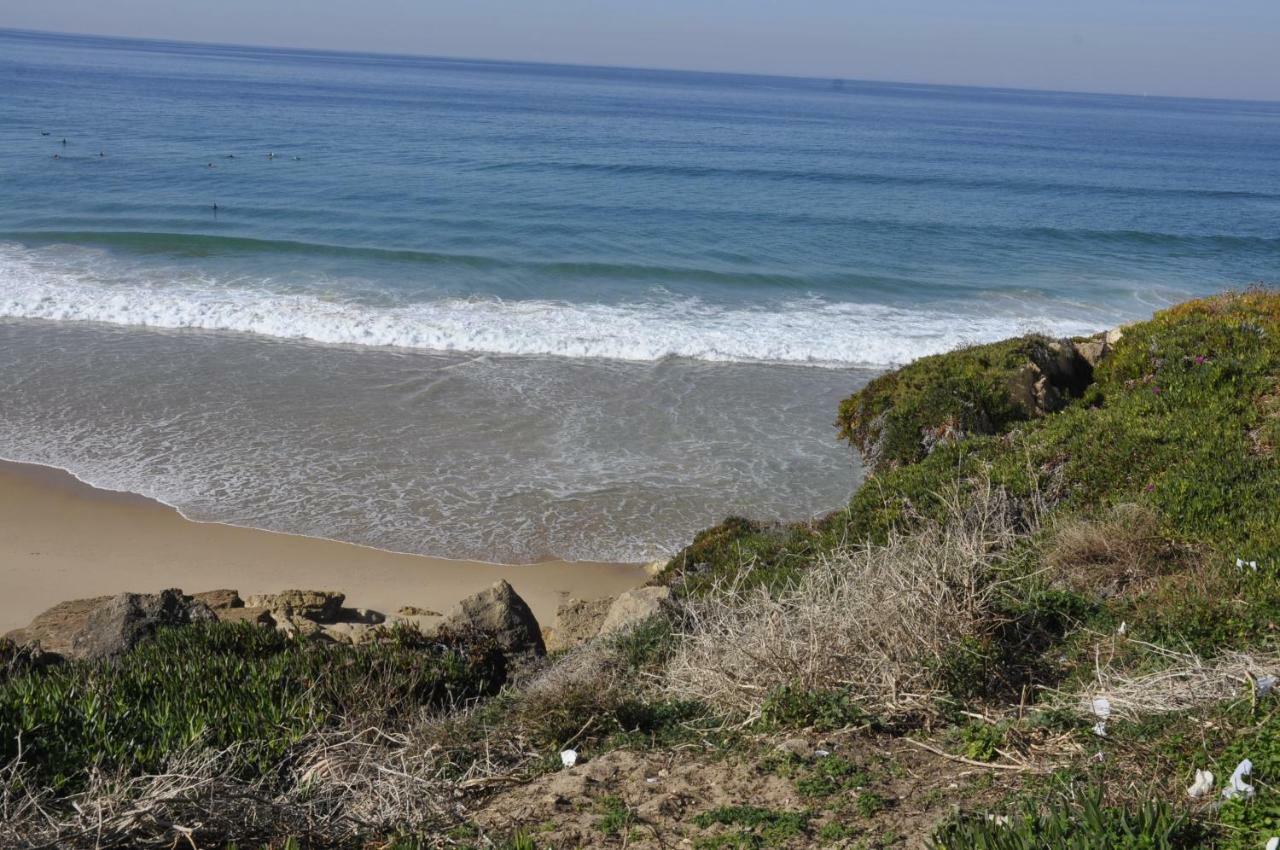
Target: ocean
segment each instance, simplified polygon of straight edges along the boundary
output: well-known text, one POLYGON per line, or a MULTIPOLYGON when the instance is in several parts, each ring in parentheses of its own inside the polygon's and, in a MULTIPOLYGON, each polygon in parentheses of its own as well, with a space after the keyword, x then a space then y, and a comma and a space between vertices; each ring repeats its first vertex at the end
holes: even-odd
POLYGON ((522 563, 552 557, 635 561, 663 557, 726 514, 800 520, 840 505, 860 482, 861 468, 832 428, 837 402, 878 372, 925 354, 1033 330, 1063 336, 1100 330, 1194 295, 1276 279, 1280 263, 1280 104, 1058 93, 216 46, 0 31, 0 457, 63 467, 97 486, 146 493, 191 516, 448 557, 522 563))

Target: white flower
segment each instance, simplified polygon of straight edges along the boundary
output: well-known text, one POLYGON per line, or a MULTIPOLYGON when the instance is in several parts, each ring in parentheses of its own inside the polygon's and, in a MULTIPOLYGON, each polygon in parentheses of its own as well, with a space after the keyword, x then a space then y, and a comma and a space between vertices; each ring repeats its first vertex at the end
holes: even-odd
POLYGON ((1206 770, 1197 769, 1195 773, 1195 782, 1188 788, 1187 795, 1193 799, 1197 799, 1204 796, 1209 793, 1212 788, 1214 780, 1214 776, 1210 771, 1206 770))
POLYGON ((1095 697, 1092 701, 1092 708, 1093 712, 1099 719, 1104 721, 1110 718, 1111 712, 1111 705, 1109 701, 1106 697, 1095 697))
POLYGON ((1277 682, 1277 678, 1272 675, 1265 675, 1257 678, 1256 683, 1256 692, 1259 697, 1266 697, 1273 689, 1277 682))
POLYGON ((1117 634, 1120 636, 1125 636, 1127 629, 1127 622, 1122 621, 1117 630, 1117 634))
MULTIPOLYGON (((998 826, 1009 826, 1011 823, 1011 819, 1005 815, 987 814, 987 820, 998 826)), ((1272 847, 1267 850, 1274 850, 1272 847)))
POLYGON ((1245 562, 1240 558, 1236 558, 1236 566, 1237 570, 1241 570, 1245 567, 1245 562))
POLYGON ((1254 561, 1249 561, 1249 565, 1252 571, 1257 572, 1258 570, 1258 564, 1256 560, 1254 561))
POLYGON ((1106 737, 1106 721, 1100 721, 1092 727, 1094 734, 1100 737, 1106 737))
POLYGON ((1231 776, 1227 787, 1222 791, 1222 796, 1227 799, 1232 799, 1240 795, 1247 799, 1254 797, 1255 788, 1245 782, 1244 778, 1250 775, 1252 771, 1252 762, 1246 758, 1240 762, 1231 776))
POLYGON ((564 767, 569 768, 573 767, 576 763, 578 756, 576 750, 570 749, 566 749, 559 754, 564 767))
POLYGON ((1267 842, 1265 846, 1265 850, 1278 850, 1280 847, 1280 837, 1272 837, 1267 842))

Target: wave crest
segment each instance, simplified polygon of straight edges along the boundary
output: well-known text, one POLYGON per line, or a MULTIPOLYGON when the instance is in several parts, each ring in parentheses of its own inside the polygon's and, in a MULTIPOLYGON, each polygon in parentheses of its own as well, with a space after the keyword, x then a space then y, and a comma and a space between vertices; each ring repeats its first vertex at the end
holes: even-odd
POLYGON ((886 367, 968 343, 988 341, 1031 330, 1073 335, 1097 330, 1094 322, 1050 317, 1045 310, 960 315, 939 309, 912 309, 872 303, 833 302, 816 297, 781 299, 764 306, 724 306, 689 297, 654 298, 621 304, 581 303, 551 300, 443 299, 389 306, 326 299, 313 294, 275 292, 250 286, 230 288, 209 281, 104 279, 90 262, 67 263, 22 246, 0 246, 0 317, 98 323, 153 328, 237 332, 327 344, 388 347, 438 351, 646 361, 677 357, 709 361, 785 363, 837 367, 886 367))

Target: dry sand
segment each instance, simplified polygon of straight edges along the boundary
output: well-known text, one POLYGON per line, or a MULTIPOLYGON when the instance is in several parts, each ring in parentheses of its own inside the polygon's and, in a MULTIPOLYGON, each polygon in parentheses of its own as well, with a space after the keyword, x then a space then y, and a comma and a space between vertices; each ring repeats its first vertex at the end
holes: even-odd
POLYGON ((551 625, 557 605, 567 594, 587 600, 618 593, 644 583, 647 577, 642 565, 554 562, 509 566, 398 554, 344 543, 185 519, 175 509, 141 496, 95 489, 59 469, 0 461, 0 634, 25 625, 36 615, 63 600, 127 592, 152 592, 175 586, 189 593, 231 587, 243 595, 295 588, 342 591, 350 605, 391 613, 408 604, 443 612, 456 601, 505 578, 528 603, 543 626, 551 625))

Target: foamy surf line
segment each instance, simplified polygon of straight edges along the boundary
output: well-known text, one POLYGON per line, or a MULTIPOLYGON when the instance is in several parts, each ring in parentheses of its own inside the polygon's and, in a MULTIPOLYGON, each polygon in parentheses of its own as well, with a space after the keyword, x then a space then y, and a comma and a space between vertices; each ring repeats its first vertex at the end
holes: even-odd
POLYGON ((761 307, 726 307, 687 297, 619 304, 575 303, 551 300, 441 299, 389 307, 325 299, 311 294, 224 287, 172 279, 137 283, 115 277, 104 280, 93 263, 66 264, 16 245, 0 249, 0 317, 152 328, 232 332, 333 345, 382 347, 479 354, 560 356, 569 358, 651 361, 674 357, 716 362, 776 363, 839 368, 884 368, 967 344, 992 341, 1032 330, 1070 336, 1098 331, 1103 324, 1041 315, 959 315, 942 311, 800 298, 761 307))

